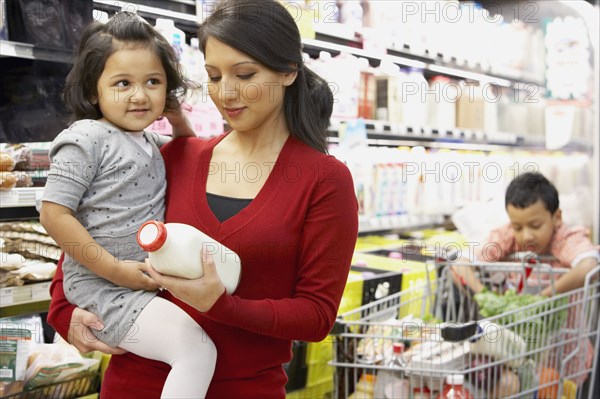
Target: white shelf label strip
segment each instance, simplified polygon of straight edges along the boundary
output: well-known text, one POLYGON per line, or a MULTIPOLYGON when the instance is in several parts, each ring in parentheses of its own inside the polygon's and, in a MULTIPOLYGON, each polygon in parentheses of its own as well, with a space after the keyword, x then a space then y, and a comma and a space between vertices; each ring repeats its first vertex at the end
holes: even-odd
POLYGON ((2 288, 4 289, 0 289, 0 307, 3 307, 11 305, 14 303, 13 296, 14 289, 12 288, 2 288))
POLYGON ((47 283, 36 284, 31 286, 31 296, 32 300, 36 301, 41 300, 49 300, 50 298, 49 290, 50 286, 50 282, 45 282, 47 283))

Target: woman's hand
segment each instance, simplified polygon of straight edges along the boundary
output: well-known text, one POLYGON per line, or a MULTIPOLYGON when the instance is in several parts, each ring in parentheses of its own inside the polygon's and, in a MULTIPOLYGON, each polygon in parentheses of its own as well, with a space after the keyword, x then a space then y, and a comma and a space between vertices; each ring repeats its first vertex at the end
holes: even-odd
POLYGON ((74 345, 80 352, 85 353, 93 351, 100 351, 109 354, 123 354, 127 352, 119 348, 113 348, 101 341, 92 333, 91 329, 102 330, 104 326, 101 320, 96 315, 81 308, 77 307, 72 314, 68 335, 70 344, 74 345))
POLYGON ((202 312, 209 311, 226 289, 220 279, 215 266, 212 256, 207 255, 202 257, 204 274, 200 279, 190 279, 180 278, 162 275, 155 270, 147 258, 146 263, 147 271, 158 285, 166 289, 175 297, 202 312))
POLYGON ((129 288, 135 290, 139 290, 154 291, 158 290, 159 286, 154 280, 144 273, 146 270, 145 264, 140 262, 124 260, 117 263, 108 279, 113 283, 121 287, 129 288))

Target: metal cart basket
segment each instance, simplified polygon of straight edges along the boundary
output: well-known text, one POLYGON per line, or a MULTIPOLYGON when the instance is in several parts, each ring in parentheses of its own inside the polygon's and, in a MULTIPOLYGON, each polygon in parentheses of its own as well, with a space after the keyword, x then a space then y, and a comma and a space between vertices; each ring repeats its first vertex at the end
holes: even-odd
POLYGON ((441 262, 428 264, 428 268, 435 268, 435 279, 427 279, 423 285, 376 301, 339 316, 334 332, 334 359, 331 363, 335 368, 335 398, 436 398, 444 389, 449 376, 462 375, 463 387, 474 398, 592 398, 594 372, 598 362, 592 347, 600 344, 598 309, 600 298, 599 266, 588 274, 583 288, 546 298, 535 294, 555 281, 566 270, 552 267, 534 256, 526 255, 516 262, 478 263, 441 262), (455 266, 470 267, 488 290, 476 296, 456 278, 455 266), (399 356, 403 363, 399 366, 392 364, 394 342, 403 342, 406 348, 399 356), (499 300, 513 300, 504 304, 499 300), (489 310, 496 306, 495 313, 489 310))
POLYGON ((44 386, 28 391, 24 391, 6 396, 2 396, 0 399, 73 399, 98 392, 98 389, 100 376, 98 372, 86 372, 75 378, 44 386))

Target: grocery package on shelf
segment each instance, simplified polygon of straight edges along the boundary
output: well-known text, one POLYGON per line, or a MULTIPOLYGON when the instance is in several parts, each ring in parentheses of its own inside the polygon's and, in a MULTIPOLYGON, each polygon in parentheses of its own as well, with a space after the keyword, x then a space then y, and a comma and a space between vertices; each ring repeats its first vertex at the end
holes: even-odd
MULTIPOLYGON (((158 19, 157 23, 162 27, 161 33, 170 38, 171 43, 179 54, 182 67, 185 75, 195 86, 189 90, 182 109, 197 136, 202 137, 209 137, 221 134, 224 130, 224 120, 209 96, 207 86, 208 76, 204 67, 204 57, 199 48, 199 42, 197 38, 191 38, 189 46, 185 41, 185 34, 171 24, 172 20, 164 20, 158 19)), ((166 136, 172 134, 172 128, 166 117, 157 120, 146 129, 166 136)))
POLYGON ((15 166, 15 163, 12 156, 7 152, 2 151, 0 154, 0 190, 9 190, 15 187, 17 183, 17 179, 16 175, 12 173, 15 166))
POLYGON ((14 188, 24 188, 39 185, 45 181, 44 172, 47 167, 47 161, 42 162, 38 162, 39 154, 31 149, 31 145, 21 144, 4 144, 0 146, 0 191, 8 191, 14 188))
POLYGON ((314 70, 317 74, 323 77, 329 84, 334 96, 334 100, 332 116, 334 118, 349 119, 358 117, 360 97, 361 67, 361 62, 354 56, 346 53, 342 53, 336 57, 331 57, 330 53, 326 52, 321 52, 316 60, 307 59, 307 66, 314 70))
MULTIPOLYGON (((474 202, 485 202, 504 197, 506 187, 514 177, 526 171, 536 170, 550 178, 561 193, 577 193, 584 198, 590 198, 584 192, 589 191, 592 163, 589 154, 575 152, 571 153, 553 152, 544 153, 523 151, 515 152, 493 151, 488 152, 478 151, 435 149, 426 150, 422 147, 405 148, 367 147, 358 147, 348 150, 342 146, 332 149, 332 154, 346 163, 352 174, 359 206, 359 216, 364 219, 422 215, 451 215, 462 207, 474 202)), ((572 200, 564 203, 569 207, 567 213, 572 220, 584 220, 586 225, 591 220, 578 216, 588 208, 577 206, 577 201, 572 200)))
POLYGON ((170 19, 162 18, 157 18, 155 28, 167 41, 173 48, 178 59, 181 60, 184 51, 185 39, 185 33, 181 30, 175 27, 174 21, 170 19))
POLYGON ((61 250, 53 239, 48 236, 45 230, 38 222, 2 222, 0 226, 0 287, 19 286, 29 282, 43 281, 50 280, 54 275, 56 268, 56 263, 60 257, 61 250))
POLYGON ((28 329, 12 328, 0 328, 0 357, 2 360, 0 363, 0 396, 11 395, 20 393, 23 389, 23 385, 27 366, 29 351, 31 344, 31 333, 28 329))
POLYGON ((0 396, 4 398, 17 399, 23 391, 32 397, 66 397, 71 398, 80 397, 97 391, 101 353, 94 353, 90 356, 82 356, 75 348, 61 339, 57 342, 52 344, 38 344, 31 342, 31 331, 24 329, 6 329, 2 328, 0 333, 3 337, 2 356, 8 363, 2 365, 0 369, 3 373, 0 377, 0 396))
MULTIPOLYGON (((380 287, 378 281, 374 280, 372 285, 367 289, 372 292, 364 291, 364 298, 372 298, 372 300, 364 301, 363 306, 375 299, 381 299, 387 296, 402 292, 407 293, 405 298, 411 303, 416 304, 415 299, 421 297, 429 283, 435 280, 435 270, 422 261, 415 261, 404 259, 400 256, 396 255, 399 251, 391 251, 388 256, 384 256, 378 255, 376 251, 372 254, 366 253, 356 253, 353 257, 353 264, 362 266, 361 272, 372 270, 371 274, 375 277, 379 274, 388 279, 388 285, 380 287), (383 274, 382 271, 387 271, 388 275, 383 274)), ((407 304, 404 308, 400 309, 399 317, 404 317, 418 310, 407 304)))

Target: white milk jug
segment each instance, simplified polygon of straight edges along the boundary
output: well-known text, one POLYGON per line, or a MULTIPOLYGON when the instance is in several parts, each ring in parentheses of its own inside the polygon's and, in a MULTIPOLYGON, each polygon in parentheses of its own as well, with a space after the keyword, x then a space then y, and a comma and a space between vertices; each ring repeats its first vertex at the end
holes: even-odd
POLYGON ((234 292, 239 282, 241 271, 241 261, 237 254, 192 226, 178 223, 165 223, 158 221, 152 220, 143 224, 138 230, 137 241, 141 248, 148 252, 150 261, 155 269, 162 274, 178 277, 193 279, 203 277, 202 256, 203 252, 212 255, 219 276, 229 294, 234 292))

